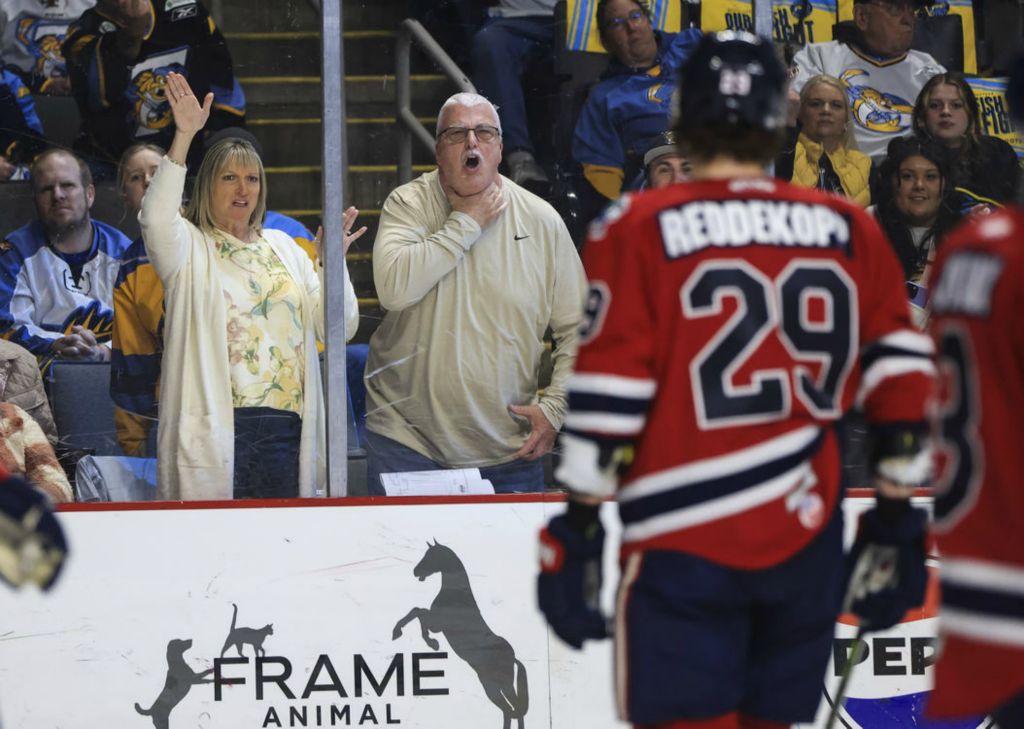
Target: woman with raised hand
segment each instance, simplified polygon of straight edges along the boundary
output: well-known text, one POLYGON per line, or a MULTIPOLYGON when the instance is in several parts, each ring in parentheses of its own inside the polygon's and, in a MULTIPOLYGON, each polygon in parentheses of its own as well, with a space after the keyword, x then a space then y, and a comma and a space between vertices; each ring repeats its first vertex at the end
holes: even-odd
MULTIPOLYGON (((322 286, 309 258, 286 234, 262 227, 266 206, 266 177, 260 157, 249 142, 233 138, 216 143, 206 155, 196 177, 192 198, 180 214, 188 148, 208 119, 214 95, 210 94, 200 103, 182 75, 170 73, 166 89, 175 124, 175 137, 143 200, 140 222, 147 252, 166 290, 160 416, 158 430, 158 496, 163 499, 212 499, 314 496, 326 487, 325 411, 315 342, 323 334, 322 286)), ((352 338, 359 321, 356 300, 346 269, 346 338, 352 338)), ((355 215, 346 214, 345 250, 363 231, 347 234, 355 215)))

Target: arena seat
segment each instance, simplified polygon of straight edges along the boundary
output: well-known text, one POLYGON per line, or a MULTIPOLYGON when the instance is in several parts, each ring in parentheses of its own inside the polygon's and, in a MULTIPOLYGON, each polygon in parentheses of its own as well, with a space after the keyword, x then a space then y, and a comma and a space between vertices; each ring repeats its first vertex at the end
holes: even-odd
POLYGON ((114 419, 114 405, 109 393, 110 379, 110 364, 106 362, 88 362, 54 361, 48 369, 46 377, 52 411, 62 447, 80 449, 91 451, 94 455, 107 456, 123 454, 117 440, 114 419))
POLYGON ((78 106, 74 98, 70 96, 54 96, 41 94, 33 96, 34 105, 47 139, 51 145, 71 149, 80 129, 81 118, 78 106))

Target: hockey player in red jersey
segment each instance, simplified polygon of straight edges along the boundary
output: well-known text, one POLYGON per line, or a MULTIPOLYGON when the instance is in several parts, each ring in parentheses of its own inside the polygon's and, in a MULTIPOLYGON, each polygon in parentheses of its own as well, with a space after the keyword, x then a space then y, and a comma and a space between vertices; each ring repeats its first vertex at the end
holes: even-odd
MULTIPOLYGON (((941 558, 940 656, 936 665, 936 684, 928 706, 929 715, 945 718, 992 714, 1001 729, 1024 727, 1024 513, 1024 425, 1024 338, 1019 320, 1024 303, 1024 208, 1018 206, 972 219, 951 234, 939 251, 930 292, 931 330, 936 343, 940 401, 933 423, 939 463, 935 483, 935 527, 941 558)), ((1016 105, 1018 123, 1024 123, 1024 56, 1020 57, 1008 96, 1016 105)))
POLYGON ((605 621, 595 604, 603 539, 597 505, 615 495, 623 524, 620 584, 614 628, 618 706, 622 718, 643 729, 778 729, 814 718, 846 579, 842 550, 840 425, 847 410, 861 406, 873 432, 872 463, 879 503, 863 517, 855 552, 887 545, 900 579, 861 591, 852 606, 867 629, 888 627, 923 598, 925 514, 909 506, 908 495, 928 476, 925 403, 932 384, 931 341, 911 325, 900 266, 878 226, 863 210, 845 200, 773 180, 762 169, 776 155, 783 123, 785 75, 767 42, 749 34, 728 32, 705 36, 681 74, 676 137, 694 165, 694 182, 623 197, 591 230, 584 257, 590 287, 557 476, 569 491, 568 509, 541 533, 540 607, 554 631, 573 646, 606 633, 605 621))

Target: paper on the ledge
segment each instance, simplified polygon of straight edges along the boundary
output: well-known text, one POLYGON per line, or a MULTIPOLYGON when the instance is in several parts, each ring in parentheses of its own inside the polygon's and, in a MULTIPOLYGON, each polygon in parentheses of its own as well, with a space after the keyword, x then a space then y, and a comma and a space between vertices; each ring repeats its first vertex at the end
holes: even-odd
POLYGON ((453 495, 494 494, 494 489, 490 481, 482 478, 478 468, 465 469, 401 472, 380 474, 381 482, 386 494, 390 496, 453 495))

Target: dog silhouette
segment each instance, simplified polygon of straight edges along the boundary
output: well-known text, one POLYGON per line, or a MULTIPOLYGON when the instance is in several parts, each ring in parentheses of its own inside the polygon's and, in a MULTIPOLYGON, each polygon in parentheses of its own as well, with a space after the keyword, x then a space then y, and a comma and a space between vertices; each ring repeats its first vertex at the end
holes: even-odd
POLYGON ((529 703, 527 673, 508 641, 491 630, 485 621, 476 602, 465 568, 454 551, 434 541, 412 572, 421 581, 434 574, 441 573, 441 588, 429 608, 414 608, 396 624, 393 630, 393 640, 401 637, 403 626, 419 618, 422 637, 431 650, 437 651, 440 643, 428 633, 443 633, 452 650, 475 671, 487 696, 503 713, 503 729, 511 729, 511 720, 516 719, 518 729, 524 729, 524 719, 529 703))
POLYGON ((164 687, 150 708, 145 710, 136 702, 135 709, 139 714, 151 717, 155 729, 169 729, 169 717, 171 712, 187 695, 193 685, 213 682, 205 678, 214 672, 212 668, 198 673, 192 670, 185 661, 184 654, 192 645, 192 639, 173 639, 168 642, 166 653, 168 669, 164 687))

